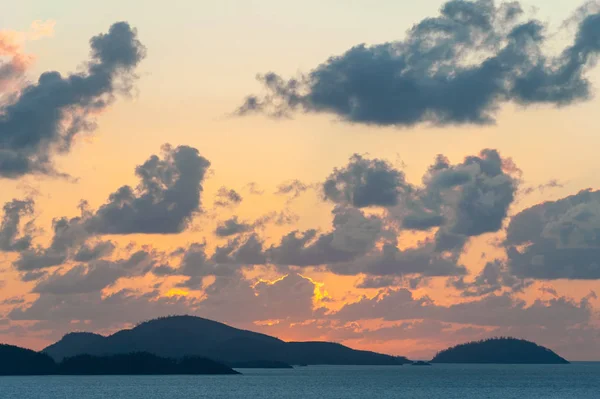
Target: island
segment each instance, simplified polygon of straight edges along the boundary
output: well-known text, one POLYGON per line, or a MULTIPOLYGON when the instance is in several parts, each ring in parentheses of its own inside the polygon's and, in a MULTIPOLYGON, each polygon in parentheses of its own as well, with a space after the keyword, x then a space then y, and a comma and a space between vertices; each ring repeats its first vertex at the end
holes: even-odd
POLYGON ((187 356, 194 356, 206 358, 237 368, 252 366, 261 366, 306 365, 385 365, 394 366, 412 363, 405 357, 352 349, 338 343, 328 342, 288 342, 265 334, 240 329, 215 321, 194 316, 183 315, 165 317, 143 322, 130 329, 125 329, 108 336, 91 333, 77 332, 67 334, 59 341, 42 350, 58 362, 65 358, 86 354, 97 356, 106 356, 134 352, 145 352, 165 358, 181 358, 187 356))
POLYGON ((105 356, 80 355, 63 359, 60 363, 56 363, 49 355, 10 345, 0 345, 0 376, 29 376, 52 375, 203 375, 207 374, 216 375, 241 374, 225 365, 206 358, 196 357, 185 357, 178 359, 163 358, 152 354, 143 352, 105 356))
POLYGON ((292 366, 284 362, 268 360, 259 360, 255 361, 251 361, 232 363, 227 364, 231 367, 235 369, 292 369, 292 366))
POLYGON ((431 363, 423 361, 416 361, 411 364, 411 365, 416 366, 431 366, 431 363))
POLYGON ((551 350, 529 341, 509 337, 507 338, 502 337, 467 343, 455 346, 440 352, 432 359, 431 363, 452 363, 495 364, 568 364, 569 362, 551 350))

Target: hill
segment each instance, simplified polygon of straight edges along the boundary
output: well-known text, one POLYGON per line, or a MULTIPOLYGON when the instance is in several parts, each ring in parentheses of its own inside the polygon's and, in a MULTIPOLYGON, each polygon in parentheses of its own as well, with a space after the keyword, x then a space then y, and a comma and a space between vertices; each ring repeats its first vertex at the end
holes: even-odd
POLYGON ((477 363, 500 364, 568 364, 569 362, 549 349, 528 341, 512 338, 495 338, 486 340, 458 345, 440 352, 433 358, 432 363, 477 363))
POLYGON ((190 357, 179 359, 169 359, 142 352, 101 357, 82 355, 64 359, 57 367, 57 374, 64 375, 175 375, 240 374, 229 367, 205 358, 190 357))
POLYGON ((160 357, 147 353, 132 353, 102 357, 86 355, 82 355, 66 358, 57 364, 49 355, 10 345, 0 345, 0 376, 26 376, 49 375, 164 375, 175 374, 179 375, 188 374, 192 375, 201 374, 240 374, 229 367, 209 359, 194 357, 186 357, 179 359, 172 359, 160 357))
POLYGON ((0 345, 0 375, 7 376, 32 375, 48 375, 54 373, 56 365, 53 359, 48 355, 31 350, 9 345, 0 345))
POLYGON ((263 334, 234 328, 221 323, 193 316, 174 316, 144 322, 134 328, 120 331, 107 337, 86 333, 70 333, 56 343, 48 347, 43 351, 59 362, 62 358, 85 354, 100 356, 137 352, 147 352, 161 357, 178 358, 189 356, 198 356, 212 359, 227 364, 233 364, 249 362, 281 362, 289 364, 299 364, 320 365, 325 364, 348 365, 396 365, 410 362, 404 358, 364 351, 357 351, 339 344, 323 342, 288 342, 263 334))

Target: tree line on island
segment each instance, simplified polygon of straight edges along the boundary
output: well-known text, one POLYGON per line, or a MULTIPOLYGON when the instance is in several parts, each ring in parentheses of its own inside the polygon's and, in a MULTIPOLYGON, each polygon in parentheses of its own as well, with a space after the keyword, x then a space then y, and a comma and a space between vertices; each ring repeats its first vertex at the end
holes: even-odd
MULTIPOLYGON (((172 316, 144 322, 131 329, 123 330, 109 336, 87 333, 72 333, 65 335, 62 339, 39 352, 8 345, 0 345, 0 375, 120 375, 195 374, 238 374, 233 368, 290 368, 294 365, 401 365, 405 364, 430 365, 426 362, 412 362, 405 357, 355 350, 337 343, 323 342, 285 342, 277 338, 250 331, 237 329, 221 323, 193 316, 172 316)), ((431 363, 507 363, 520 364, 569 363, 564 359, 548 349, 527 341, 510 338, 495 338, 461 345, 441 351, 432 359, 431 363)))

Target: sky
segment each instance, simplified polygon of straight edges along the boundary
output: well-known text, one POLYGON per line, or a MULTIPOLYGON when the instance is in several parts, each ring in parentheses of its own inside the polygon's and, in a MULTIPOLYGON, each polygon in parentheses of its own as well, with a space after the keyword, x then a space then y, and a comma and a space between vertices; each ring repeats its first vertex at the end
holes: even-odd
POLYGON ((155 317, 177 314, 197 315, 290 340, 328 340, 357 348, 426 359, 450 345, 495 336, 513 336, 533 340, 572 360, 600 360, 600 177, 595 171, 599 141, 595 121, 600 73, 595 63, 600 52, 600 5, 594 2, 425 0, 416 3, 390 0, 305 1, 301 3, 261 0, 143 2, 90 2, 25 0, 0 15, 0 200, 3 205, 0 229, 0 341, 40 350, 72 330, 109 334, 155 317))

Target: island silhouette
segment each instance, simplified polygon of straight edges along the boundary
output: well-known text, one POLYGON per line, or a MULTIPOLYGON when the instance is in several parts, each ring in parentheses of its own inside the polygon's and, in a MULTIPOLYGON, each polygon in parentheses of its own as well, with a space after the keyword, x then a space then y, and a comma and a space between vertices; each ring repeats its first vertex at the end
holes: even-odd
POLYGON ((447 349, 440 352, 432 359, 431 363, 477 363, 500 364, 569 364, 567 360, 561 357, 551 350, 526 340, 504 337, 495 338, 462 344, 447 349))
POLYGON ((221 363, 234 366, 244 365, 251 366, 261 365, 279 368, 284 365, 398 365, 412 363, 407 358, 366 351, 355 350, 337 343, 325 342, 286 342, 272 336, 235 328, 222 323, 194 316, 171 316, 144 322, 131 329, 121 330, 109 336, 86 333, 71 333, 42 351, 58 362, 64 358, 84 354, 102 356, 135 352, 145 352, 168 358, 180 358, 186 356, 198 356, 212 359, 221 363))
MULTIPOLYGON (((0 375, 147 375, 170 374, 238 374, 233 368, 290 368, 294 365, 395 365, 411 364, 425 367, 429 362, 412 362, 405 357, 355 350, 337 343, 325 342, 286 342, 274 337, 250 331, 238 329, 219 322, 192 316, 172 316, 144 322, 131 329, 122 330, 108 336, 80 332, 70 333, 40 352, 8 345, 0 345, 0 375)), ((462 344, 440 351, 430 363, 485 363, 508 364, 565 364, 570 363, 552 351, 529 341, 512 338, 495 338, 462 344)))
POLYGON ((66 358, 57 363, 49 355, 10 345, 0 345, 0 375, 9 376, 56 375, 186 375, 209 374, 238 374, 240 373, 227 366, 206 358, 196 357, 184 357, 180 359, 163 358, 152 354, 142 352, 107 356, 94 356, 85 354, 66 358))

